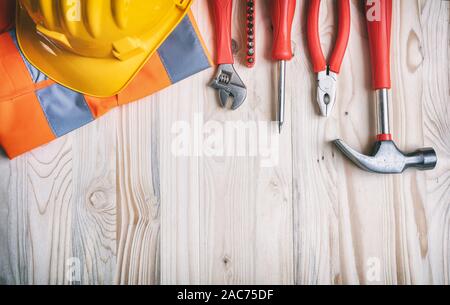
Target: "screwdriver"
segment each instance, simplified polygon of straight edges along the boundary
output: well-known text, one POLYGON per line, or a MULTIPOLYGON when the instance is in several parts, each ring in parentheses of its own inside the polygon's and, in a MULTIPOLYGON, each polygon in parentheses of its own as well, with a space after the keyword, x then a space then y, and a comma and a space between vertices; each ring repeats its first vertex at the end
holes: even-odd
POLYGON ((274 32, 273 41, 272 59, 278 62, 278 116, 279 132, 280 134, 284 123, 285 111, 285 102, 286 96, 285 92, 286 78, 286 62, 292 59, 293 55, 291 43, 291 37, 292 25, 295 13, 296 5, 296 0, 271 0, 272 23, 274 32))

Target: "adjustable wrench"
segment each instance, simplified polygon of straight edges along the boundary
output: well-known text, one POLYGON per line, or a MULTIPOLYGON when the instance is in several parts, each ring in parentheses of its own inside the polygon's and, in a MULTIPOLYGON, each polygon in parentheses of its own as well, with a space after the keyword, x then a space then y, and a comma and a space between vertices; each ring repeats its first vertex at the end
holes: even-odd
POLYGON ((219 91, 220 102, 222 107, 226 107, 228 99, 231 97, 233 99, 231 109, 235 110, 241 106, 245 100, 247 95, 247 90, 245 85, 235 70, 233 64, 234 64, 234 60, 232 52, 231 24, 232 14, 232 0, 211 0, 211 1, 216 33, 216 46, 218 70, 215 78, 211 81, 210 86, 219 91))

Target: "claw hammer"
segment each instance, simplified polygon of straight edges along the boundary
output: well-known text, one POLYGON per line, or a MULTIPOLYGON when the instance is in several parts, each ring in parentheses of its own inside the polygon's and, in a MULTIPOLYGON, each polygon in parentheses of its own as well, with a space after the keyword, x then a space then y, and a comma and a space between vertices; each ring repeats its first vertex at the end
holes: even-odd
POLYGON ((420 149, 412 153, 405 153, 399 150, 393 141, 389 124, 389 90, 391 89, 390 52, 392 9, 392 0, 378 0, 378 3, 370 4, 374 1, 366 1, 367 23, 369 39, 372 69, 373 87, 376 93, 377 100, 378 130, 377 140, 372 155, 367 156, 356 151, 350 147, 341 140, 336 140, 335 143, 342 152, 359 167, 364 170, 375 173, 386 174, 392 174, 401 173, 408 168, 416 168, 420 170, 429 170, 434 169, 437 163, 437 156, 434 148, 426 148, 420 149), (379 9, 381 18, 377 19, 369 14, 375 9, 379 9))

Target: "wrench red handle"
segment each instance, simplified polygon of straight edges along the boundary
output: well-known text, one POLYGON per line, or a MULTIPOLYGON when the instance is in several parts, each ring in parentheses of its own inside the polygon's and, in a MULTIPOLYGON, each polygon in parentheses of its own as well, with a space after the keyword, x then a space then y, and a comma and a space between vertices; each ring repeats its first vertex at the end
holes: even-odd
MULTIPOLYGON (((309 6, 307 18, 307 32, 308 44, 313 67, 315 73, 318 73, 327 69, 327 63, 321 46, 319 30, 319 21, 321 0, 311 0, 309 6)), ((329 65, 332 72, 339 73, 348 44, 350 33, 351 17, 349 0, 338 0, 339 22, 338 36, 336 42, 336 44, 331 56, 329 65)))
POLYGON ((373 88, 374 90, 387 89, 391 89, 390 58, 391 30, 392 16, 392 0, 366 0, 366 14, 368 30, 371 59, 372 68, 373 88))
POLYGON ((272 23, 274 32, 274 37, 272 55, 273 60, 279 61, 284 60, 288 60, 292 59, 293 55, 291 41, 291 37, 292 25, 295 13, 296 5, 296 0, 271 0, 272 23))
POLYGON ((232 8, 233 0, 212 0, 211 2, 215 28, 216 36, 217 65, 226 64, 234 64, 234 60, 232 52, 231 19, 232 21, 232 8))

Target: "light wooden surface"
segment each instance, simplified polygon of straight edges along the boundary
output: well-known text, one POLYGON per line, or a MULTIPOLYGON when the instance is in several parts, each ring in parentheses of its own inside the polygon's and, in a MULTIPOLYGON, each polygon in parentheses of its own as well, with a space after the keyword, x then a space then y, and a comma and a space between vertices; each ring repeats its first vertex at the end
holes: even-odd
MULTIPOLYGON (((305 19, 306 1, 299 1, 293 33, 295 59, 288 64, 287 105, 287 124, 279 141, 279 164, 271 167, 261 166, 263 156, 235 156, 215 157, 177 156, 172 153, 174 123, 183 122, 193 125, 199 116, 206 122, 262 122, 273 120, 275 97, 275 65, 270 62, 270 27, 267 1, 258 0, 260 9, 257 20, 258 44, 258 64, 252 71, 236 64, 249 89, 248 101, 236 112, 218 108, 216 92, 205 87, 214 72, 206 71, 142 101, 113 111, 93 124, 12 161, 0 156, 0 283, 169 284, 450 284, 450 69, 449 2, 436 0, 394 0, 392 52, 393 101, 392 114, 395 139, 403 150, 433 145, 441 159, 436 170, 428 172, 410 171, 400 176, 377 176, 360 171, 342 157, 329 142, 340 136, 356 148, 366 152, 370 149, 374 126, 367 38, 360 1, 352 1, 352 31, 348 51, 339 80, 338 104, 329 120, 319 117, 314 98, 314 79, 305 46, 305 19), (72 267, 79 267, 79 278, 70 278, 72 267)), ((320 22, 322 42, 328 52, 332 47, 336 23, 334 1, 323 1, 320 22)), ((213 34, 206 0, 197 0, 193 9, 207 44, 212 48, 213 34)), ((240 50, 237 61, 242 63, 243 33, 243 1, 235 1, 240 7, 234 11, 234 37, 240 50)))

